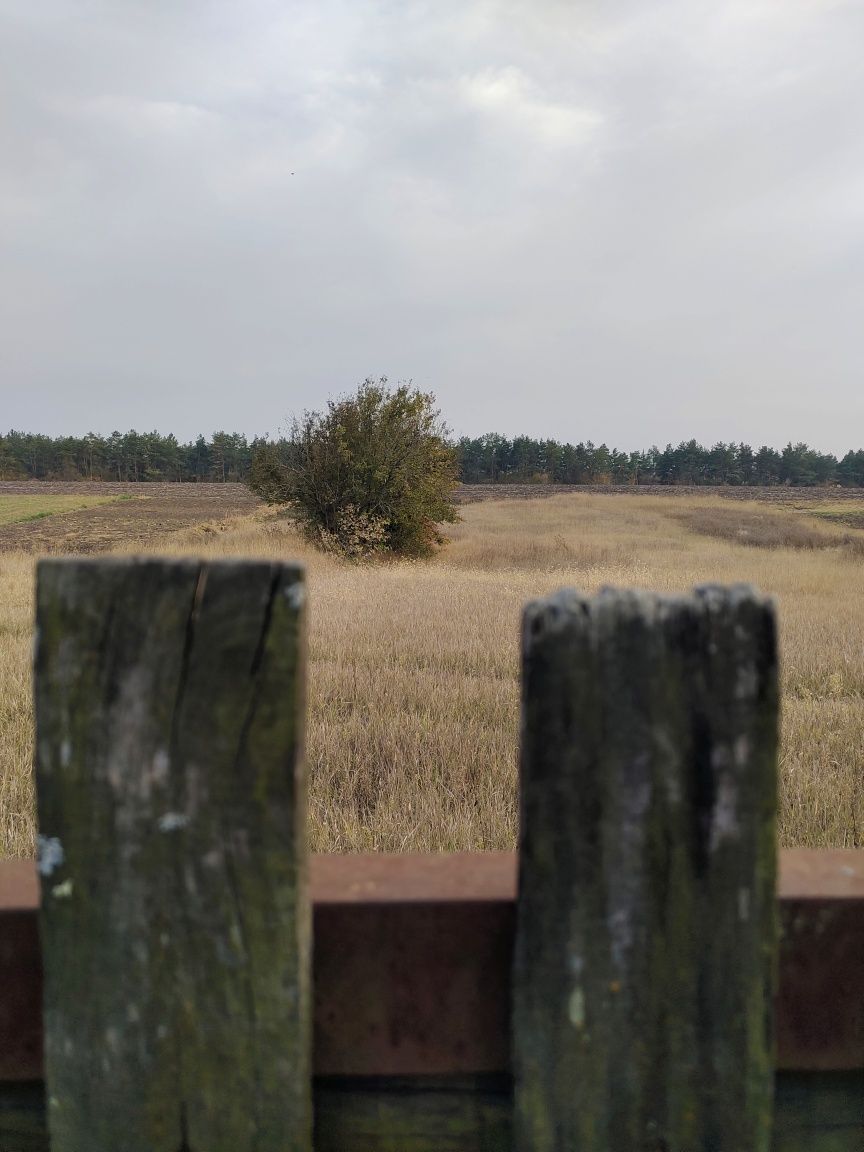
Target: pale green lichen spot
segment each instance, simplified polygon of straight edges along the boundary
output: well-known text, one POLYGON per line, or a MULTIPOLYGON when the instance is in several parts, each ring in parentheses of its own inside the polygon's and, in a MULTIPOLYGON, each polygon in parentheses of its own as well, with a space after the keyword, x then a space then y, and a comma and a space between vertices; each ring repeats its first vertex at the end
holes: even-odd
POLYGON ((585 999, 583 990, 580 984, 573 989, 568 1002, 568 1016, 572 1025, 576 1028, 581 1030, 585 1024, 585 999))

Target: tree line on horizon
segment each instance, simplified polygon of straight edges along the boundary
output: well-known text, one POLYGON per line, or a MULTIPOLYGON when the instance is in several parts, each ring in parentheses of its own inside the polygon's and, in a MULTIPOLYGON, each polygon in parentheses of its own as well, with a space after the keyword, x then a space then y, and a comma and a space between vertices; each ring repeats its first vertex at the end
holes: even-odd
MULTIPOLYGON (((496 434, 461 438, 454 443, 462 483, 504 484, 509 483, 803 486, 832 485, 864 487, 864 450, 850 451, 841 458, 819 452, 803 443, 789 444, 781 450, 733 443, 702 446, 695 440, 628 453, 589 442, 573 444, 521 436, 510 439, 496 434)), ((83 480, 139 482, 247 482, 255 453, 264 446, 275 443, 286 450, 288 442, 221 431, 182 444, 175 436, 132 431, 104 436, 93 433, 80 437, 56 437, 13 431, 0 436, 0 480, 83 480)))

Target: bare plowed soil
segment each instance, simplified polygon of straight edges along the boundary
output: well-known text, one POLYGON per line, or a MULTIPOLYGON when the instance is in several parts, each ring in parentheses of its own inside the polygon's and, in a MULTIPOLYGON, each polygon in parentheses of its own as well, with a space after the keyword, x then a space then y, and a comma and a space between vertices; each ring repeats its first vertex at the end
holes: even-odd
POLYGON ((123 497, 102 505, 0 526, 0 552, 19 551, 34 553, 92 553, 129 543, 148 545, 167 533, 205 522, 221 520, 253 511, 258 505, 257 499, 242 484, 135 484, 41 481, 37 482, 0 482, 0 495, 50 494, 123 497))
POLYGON ((670 498, 719 496, 730 500, 753 501, 791 507, 820 503, 858 501, 864 500, 864 489, 833 487, 790 487, 781 485, 770 487, 718 485, 683 486, 663 485, 581 485, 500 483, 459 485, 456 491, 456 501, 462 505, 484 500, 535 499, 566 494, 644 496, 660 496, 670 498))

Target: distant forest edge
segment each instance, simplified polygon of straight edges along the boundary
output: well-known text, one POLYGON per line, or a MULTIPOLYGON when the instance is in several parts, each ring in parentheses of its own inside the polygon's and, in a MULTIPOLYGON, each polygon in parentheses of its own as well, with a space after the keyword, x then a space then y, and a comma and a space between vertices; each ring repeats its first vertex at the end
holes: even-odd
MULTIPOLYGON (((781 451, 764 446, 755 450, 746 444, 719 443, 707 448, 694 441, 629 454, 589 442, 576 444, 490 434, 475 438, 464 437, 455 442, 462 483, 509 483, 805 486, 828 485, 864 487, 864 450, 849 451, 842 459, 816 451, 803 443, 789 444, 781 451)), ((188 443, 156 433, 116 432, 108 436, 56 437, 12 431, 0 438, 0 480, 87 480, 141 482, 246 481, 256 448, 269 441, 221 431, 188 443)), ((288 452, 287 441, 276 441, 288 452)))

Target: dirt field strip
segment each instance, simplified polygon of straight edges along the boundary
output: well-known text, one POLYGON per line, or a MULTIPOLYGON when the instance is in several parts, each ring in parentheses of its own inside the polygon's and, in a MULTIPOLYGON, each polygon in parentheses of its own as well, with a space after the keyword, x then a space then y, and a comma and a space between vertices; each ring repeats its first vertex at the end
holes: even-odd
POLYGON ((822 505, 842 511, 847 505, 864 502, 864 489, 838 487, 795 487, 780 485, 769 487, 744 486, 652 485, 577 485, 500 483, 459 485, 456 492, 457 503, 467 504, 488 500, 533 500, 569 494, 598 495, 621 497, 660 497, 672 500, 713 497, 735 502, 745 501, 805 510, 822 505))
POLYGON ((39 494, 14 495, 0 493, 0 527, 58 516, 128 498, 124 496, 61 495, 39 494))
POLYGON ((129 544, 152 547, 158 538, 174 531, 251 512, 258 506, 258 501, 244 486, 237 484, 129 484, 42 482, 0 482, 0 552, 21 551, 29 553, 89 553, 129 544), (21 501, 42 501, 46 509, 63 512, 62 518, 42 516, 26 519, 16 518, 11 522, 3 521, 2 508, 8 500, 11 505, 21 501))
MULTIPOLYGON (((211 522, 215 524, 253 512, 261 504, 244 485, 232 483, 177 484, 40 481, 0 481, 0 507, 8 499, 19 498, 73 502, 60 519, 38 518, 6 523, 0 515, 0 552, 53 553, 86 553, 139 546, 145 551, 167 534, 211 522)), ((830 522, 864 527, 864 490, 839 488, 795 488, 628 486, 495 485, 460 485, 455 493, 458 504, 468 506, 480 502, 529 501, 564 496, 582 499, 600 495, 614 500, 609 512, 620 497, 629 505, 632 500, 659 497, 677 503, 686 500, 736 502, 747 501, 793 513, 798 511, 830 522)))

